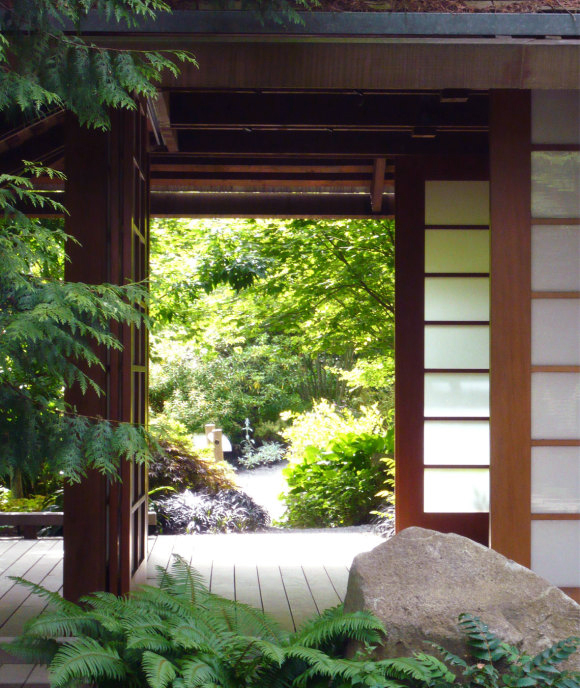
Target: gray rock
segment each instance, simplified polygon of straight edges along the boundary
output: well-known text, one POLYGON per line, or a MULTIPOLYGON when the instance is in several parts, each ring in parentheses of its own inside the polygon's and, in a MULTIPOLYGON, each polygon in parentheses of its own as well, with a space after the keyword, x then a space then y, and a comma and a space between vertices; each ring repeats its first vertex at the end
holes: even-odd
MULTIPOLYGON (((354 560, 350 573, 344 607, 348 612, 367 608, 382 620, 388 630, 388 637, 383 647, 375 651, 379 657, 407 656, 418 650, 434 653, 425 641, 434 642, 461 656, 466 656, 464 637, 457 625, 458 614, 465 612, 478 616, 502 639, 532 654, 541 651, 555 642, 580 633, 580 606, 558 589, 531 571, 495 552, 462 536, 413 527, 406 529, 369 552, 359 554, 354 560)), ((580 659, 577 652, 566 667, 580 669, 580 659)))

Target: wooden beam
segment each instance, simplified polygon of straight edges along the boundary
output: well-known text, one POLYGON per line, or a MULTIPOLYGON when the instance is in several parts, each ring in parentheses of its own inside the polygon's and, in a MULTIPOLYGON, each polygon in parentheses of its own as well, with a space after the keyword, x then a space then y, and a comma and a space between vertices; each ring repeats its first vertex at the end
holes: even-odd
MULTIPOLYGON (((371 208, 369 198, 367 194, 327 193, 320 194, 272 193, 165 193, 153 192, 151 196, 151 217, 158 217, 332 217, 336 218, 355 217, 376 217, 371 208)), ((385 195, 383 203, 381 217, 392 217, 394 212, 394 195, 385 195)))
POLYGON ((196 90, 192 91, 173 91, 170 97, 172 127, 179 129, 196 129, 221 126, 225 128, 238 125, 254 128, 283 127, 321 128, 344 127, 349 129, 404 128, 419 126, 430 126, 454 130, 469 127, 488 128, 488 97, 486 93, 473 93, 465 102, 459 103, 442 102, 438 91, 422 93, 313 92, 270 92, 266 90, 237 92, 196 90))
POLYGON ((23 168, 22 160, 26 160, 43 164, 49 166, 62 158, 64 150, 64 128, 62 124, 58 124, 35 136, 26 138, 20 145, 13 147, 8 147, 3 154, 0 154, 0 173, 19 174, 23 168))
POLYGON ((491 392, 490 396, 491 436, 491 547, 524 566, 530 566, 531 534, 530 504, 531 484, 531 249, 531 108, 529 91, 491 91, 490 172, 491 215, 491 392))
POLYGON ((221 155, 278 156, 292 153, 296 155, 313 155, 335 157, 363 156, 442 155, 455 155, 464 154, 479 155, 488 153, 488 131, 440 132, 435 138, 430 140, 412 138, 412 131, 336 131, 332 130, 298 131, 255 131, 241 128, 237 130, 188 130, 180 132, 180 147, 182 151, 195 152, 201 155, 221 155))
POLYGON ((173 130, 171 122, 169 98, 169 93, 165 91, 161 91, 156 98, 151 101, 155 109, 163 142, 169 153, 174 153, 179 151, 179 146, 177 133, 173 130))
POLYGON ((382 204, 385 182, 386 158, 376 158, 374 162, 373 176, 371 186, 371 206, 374 213, 380 213, 382 208, 382 204))
MULTIPOLYGON (((177 78, 167 74, 162 83, 163 88, 330 89, 376 90, 443 89, 508 89, 533 88, 576 89, 580 81, 580 42, 546 39, 535 41, 507 38, 481 38, 477 40, 379 39, 362 42, 349 42, 343 37, 333 43, 298 42, 281 39, 277 43, 257 40, 250 42, 228 41, 221 37, 212 42, 196 42, 195 55, 201 68, 185 64, 177 78)), ((148 38, 143 43, 152 47, 191 48, 191 38, 180 39, 173 36, 165 40, 148 38)))

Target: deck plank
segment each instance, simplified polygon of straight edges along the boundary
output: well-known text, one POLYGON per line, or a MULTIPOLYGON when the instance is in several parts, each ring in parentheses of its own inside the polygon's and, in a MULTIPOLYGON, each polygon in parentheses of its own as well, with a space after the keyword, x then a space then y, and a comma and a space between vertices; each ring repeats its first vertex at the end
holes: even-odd
POLYGON ((295 631, 308 619, 318 614, 318 610, 315 603, 301 566, 281 566, 280 569, 282 580, 289 606, 295 631))
POLYGON ((214 562, 212 568, 210 590, 211 593, 225 597, 231 600, 235 600, 234 573, 234 567, 231 565, 225 565, 214 562))
POLYGON ((261 596, 264 612, 271 616, 286 630, 292 631, 294 626, 279 567, 272 565, 262 565, 257 568, 261 596))
POLYGON ((331 582, 333 587, 341 602, 343 603, 346 592, 348 580, 349 572, 348 568, 345 566, 325 566, 324 568, 331 582))
POLYGON ((236 601, 250 605, 255 608, 263 611, 263 608, 257 570, 257 566, 236 565, 234 570, 235 582, 235 587, 236 601))
POLYGON ((319 615, 326 609, 337 606, 342 601, 331 582, 323 566, 311 566, 303 565, 302 569, 319 615))

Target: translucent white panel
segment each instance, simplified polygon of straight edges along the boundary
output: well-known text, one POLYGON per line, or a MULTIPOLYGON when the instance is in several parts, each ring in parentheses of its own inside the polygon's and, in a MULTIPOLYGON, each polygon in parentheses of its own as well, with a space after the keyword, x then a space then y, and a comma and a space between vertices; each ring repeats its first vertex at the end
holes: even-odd
POLYGON ((490 236, 488 230, 425 230, 425 273, 458 273, 489 272, 490 258, 490 236))
POLYGON ((532 289, 538 291, 575 291, 580 290, 580 226, 569 226, 532 226, 532 289))
POLYGON ((424 465, 482 465, 489 464, 490 452, 490 435, 489 422, 485 421, 426 421, 424 425, 424 465))
POLYGON ((580 299, 537 299, 532 301, 532 363, 538 365, 580 365, 580 299))
POLYGON ((580 513, 580 447, 532 447, 532 513, 580 513))
POLYGON ((580 143, 580 90, 533 90, 532 95, 532 143, 541 143, 570 144, 580 143))
POLYGON ((489 417, 489 375, 481 373, 463 373, 459 374, 447 373, 426 373, 425 378, 424 393, 425 417, 489 417))
POLYGON ((569 521, 555 520, 545 521, 540 520, 531 522, 531 569, 556 586, 567 587, 575 587, 580 586, 580 521, 569 521))
POLYGON ((485 321, 489 319, 489 278, 454 277, 425 278, 425 321, 485 321))
POLYGON ((427 181, 425 187, 425 224, 430 225, 484 225, 489 224, 489 183, 477 181, 427 181))
POLYGON ((532 152, 532 216, 539 218, 551 218, 580 217, 580 152, 532 152))
POLYGON ((424 477, 424 512, 453 513, 485 512, 489 511, 489 469, 426 469, 424 477))
POLYGON ((427 325, 425 329, 425 368, 438 369, 482 369, 489 368, 489 326, 431 326, 427 325))
POLYGON ((532 439, 580 439, 580 374, 574 373, 532 373, 532 439))

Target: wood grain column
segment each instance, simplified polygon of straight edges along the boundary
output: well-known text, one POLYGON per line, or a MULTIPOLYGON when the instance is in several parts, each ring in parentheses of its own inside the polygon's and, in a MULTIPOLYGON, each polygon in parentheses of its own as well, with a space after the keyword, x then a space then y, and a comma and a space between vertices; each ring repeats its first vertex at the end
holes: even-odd
POLYGON ((529 91, 500 90, 491 92, 490 113, 491 251, 491 501, 490 506, 491 548, 525 566, 530 566, 531 528, 530 512, 531 486, 531 307, 530 303, 531 283, 531 97, 529 91))
MULTIPOLYGON (((110 280, 108 265, 109 238, 108 234, 109 220, 109 134, 82 129, 71 116, 66 123, 66 203, 69 215, 65 217, 65 230, 80 243, 69 242, 67 249, 70 259, 65 268, 66 280, 97 284, 110 280)), ((80 484, 64 487, 64 596, 73 601, 87 592, 108 589, 107 482, 98 472, 92 472, 80 484)), ((108 395, 99 397, 89 389, 85 395, 76 387, 67 392, 67 399, 81 414, 106 418, 109 414, 108 395)), ((93 367, 88 372, 103 390, 107 390, 108 382, 107 371, 93 367)), ((106 363, 106 351, 101 354, 106 363)))
POLYGON ((423 482, 424 347, 424 178, 420 161, 408 158, 397 163, 395 175, 396 219, 395 274, 395 389, 396 431, 395 444, 396 474, 395 483, 396 527, 398 531, 410 526, 421 525, 423 512, 423 482))

